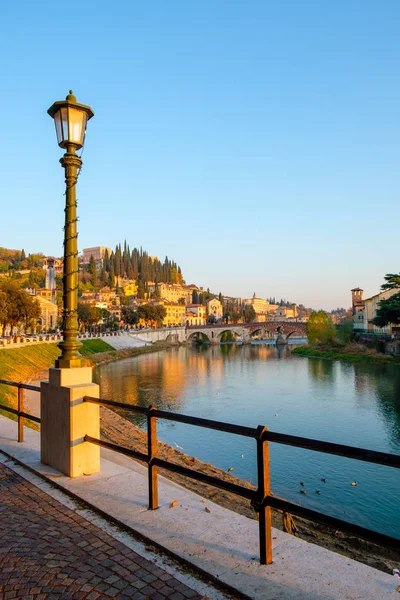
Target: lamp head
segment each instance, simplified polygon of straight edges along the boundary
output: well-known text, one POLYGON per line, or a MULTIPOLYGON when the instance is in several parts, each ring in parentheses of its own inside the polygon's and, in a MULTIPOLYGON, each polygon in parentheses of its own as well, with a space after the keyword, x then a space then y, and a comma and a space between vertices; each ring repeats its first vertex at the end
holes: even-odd
POLYGON ((48 114, 54 119, 58 143, 60 147, 65 149, 69 145, 73 145, 76 149, 83 148, 86 133, 87 121, 94 116, 92 109, 88 106, 78 103, 71 89, 65 100, 56 102, 47 110, 48 114))

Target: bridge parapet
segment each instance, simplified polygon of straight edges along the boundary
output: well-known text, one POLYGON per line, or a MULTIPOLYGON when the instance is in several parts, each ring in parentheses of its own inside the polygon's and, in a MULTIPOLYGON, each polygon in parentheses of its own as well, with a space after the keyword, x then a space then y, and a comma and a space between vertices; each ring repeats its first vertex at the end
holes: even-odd
POLYGON ((186 328, 186 340, 190 341, 200 337, 204 337, 212 344, 219 344, 221 339, 222 334, 226 331, 231 331, 236 335, 237 341, 241 341, 248 344, 253 338, 266 339, 279 339, 281 343, 287 343, 288 338, 295 335, 303 337, 306 337, 306 324, 294 322, 261 322, 259 323, 239 324, 216 324, 201 326, 192 326, 186 328))

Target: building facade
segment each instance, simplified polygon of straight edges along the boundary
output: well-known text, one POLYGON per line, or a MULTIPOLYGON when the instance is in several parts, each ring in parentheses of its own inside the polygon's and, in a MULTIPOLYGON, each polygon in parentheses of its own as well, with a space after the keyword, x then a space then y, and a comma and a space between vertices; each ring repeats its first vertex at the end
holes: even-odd
POLYGON ((101 246, 96 247, 86 248, 82 250, 82 264, 88 264, 92 256, 96 263, 97 264, 102 263, 107 250, 109 255, 112 253, 111 249, 107 247, 101 246))
POLYGON ((58 325, 58 310, 57 305, 42 296, 36 295, 36 299, 40 305, 41 313, 39 321, 39 325, 43 330, 47 332, 50 330, 56 330, 58 325))
POLYGON ((351 289, 352 297, 352 303, 353 325, 354 329, 364 329, 364 325, 365 313, 364 309, 365 307, 365 303, 363 297, 363 290, 359 287, 351 289))
POLYGON ((295 306, 294 304, 292 308, 284 307, 278 307, 275 312, 275 316, 274 320, 280 322, 278 321, 296 320, 298 316, 298 312, 296 304, 295 306))
POLYGON ((163 326, 169 327, 170 326, 182 326, 185 322, 186 308, 184 305, 177 303, 163 303, 163 305, 166 310, 166 315, 163 321, 163 326))
POLYGON ((215 298, 208 301, 207 304, 208 315, 214 315, 216 319, 222 319, 223 315, 223 310, 221 302, 215 298))
POLYGON ((390 298, 392 296, 397 293, 399 293, 399 289, 389 289, 381 292, 371 297, 364 300, 364 329, 378 334, 393 334, 393 328, 392 324, 389 324, 385 327, 378 327, 372 324, 371 321, 376 315, 381 300, 390 298))

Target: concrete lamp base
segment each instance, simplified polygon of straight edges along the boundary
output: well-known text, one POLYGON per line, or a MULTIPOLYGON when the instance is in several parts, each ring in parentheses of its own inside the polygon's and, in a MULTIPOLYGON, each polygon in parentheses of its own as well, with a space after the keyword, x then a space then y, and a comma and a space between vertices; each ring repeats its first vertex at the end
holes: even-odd
POLYGON ((100 406, 82 401, 85 395, 99 398, 99 385, 92 383, 92 370, 89 366, 81 368, 50 368, 49 373, 49 381, 41 382, 41 462, 58 470, 70 477, 75 477, 85 474, 91 474, 100 471, 100 447, 82 440, 86 434, 96 438, 100 437, 100 406))

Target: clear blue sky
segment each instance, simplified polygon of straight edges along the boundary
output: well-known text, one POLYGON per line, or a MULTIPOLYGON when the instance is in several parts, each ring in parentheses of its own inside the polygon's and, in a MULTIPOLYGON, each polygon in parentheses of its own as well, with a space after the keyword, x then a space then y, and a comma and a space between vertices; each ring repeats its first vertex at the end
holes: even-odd
POLYGON ((386 272, 399 272, 400 80, 400 2, 396 0, 282 0, 200 0, 92 1, 3 0, 0 5, 1 98, 0 103, 2 220, 0 246, 62 255, 63 195, 64 185, 53 123, 45 111, 56 100, 63 99, 71 87, 80 102, 91 105, 96 115, 89 124, 79 185, 80 248, 96 245, 114 246, 123 239, 163 259, 166 254, 180 264, 187 282, 237 296, 277 296, 318 308, 350 305, 350 287, 361 286, 369 296, 377 292, 386 272))

